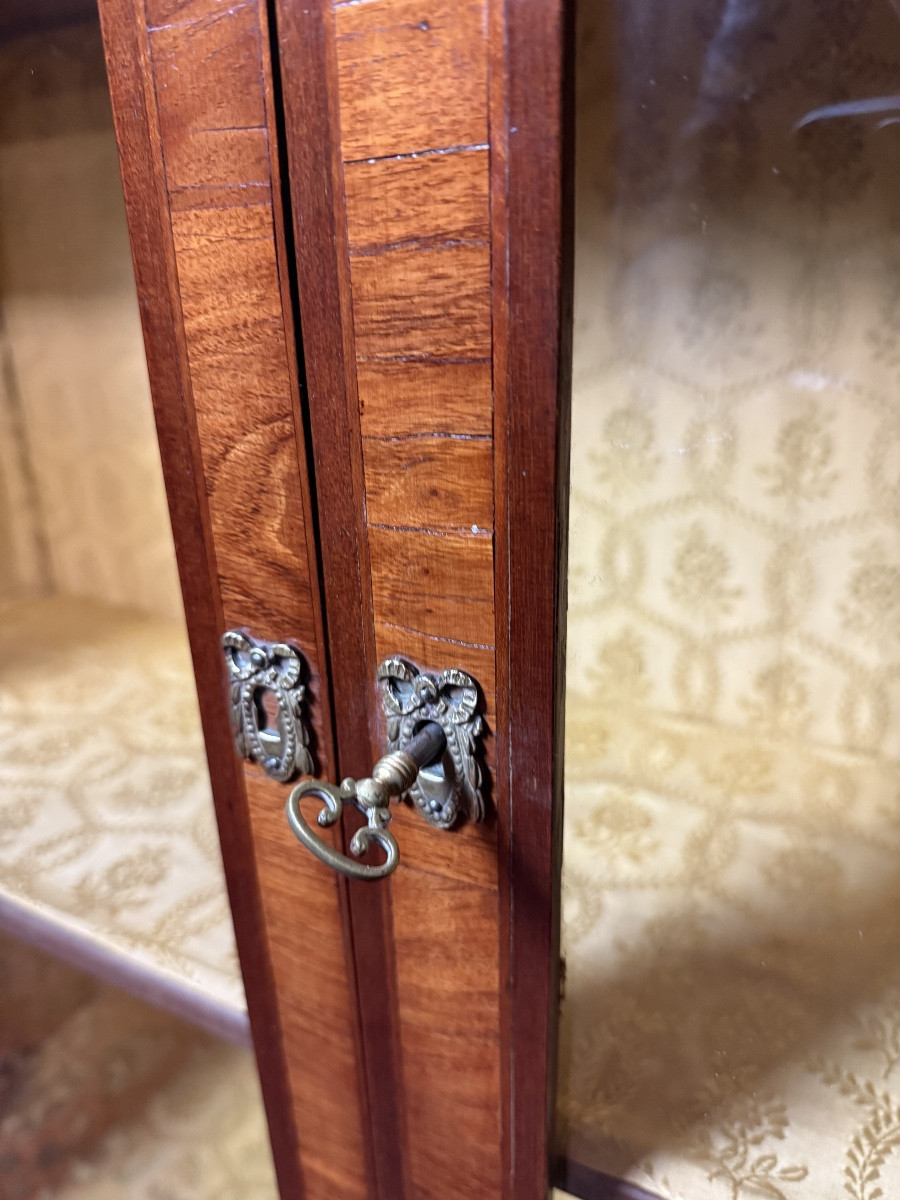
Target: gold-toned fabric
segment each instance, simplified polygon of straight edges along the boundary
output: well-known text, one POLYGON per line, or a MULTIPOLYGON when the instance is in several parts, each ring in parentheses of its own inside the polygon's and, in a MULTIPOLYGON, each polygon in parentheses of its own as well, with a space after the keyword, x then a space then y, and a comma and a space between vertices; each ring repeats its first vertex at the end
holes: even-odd
POLYGON ((99 27, 96 22, 9 41, 0 47, 0 923, 118 978, 118 967, 139 983, 142 970, 170 1003, 215 1021, 216 1012, 235 1036, 245 1030, 246 1018, 215 828, 148 385, 99 27))
POLYGON ((22 914, 68 938, 74 949, 98 947, 130 969, 208 1009, 218 1010, 234 1026, 243 1024, 245 1007, 224 880, 189 653, 182 627, 90 602, 54 598, 0 607, 0 920, 15 927, 22 914))
POLYGON ((196 1048, 182 1073, 153 1099, 140 1117, 109 1134, 95 1154, 73 1166, 70 1182, 56 1192, 56 1200, 170 1200, 276 1200, 278 1194, 257 1076, 251 1055, 232 1046, 209 1044, 196 1048))
POLYGON ((99 26, 96 22, 6 41, 0 48, 0 597, 42 588, 130 606, 174 620, 181 619, 181 603, 153 417, 99 26))
POLYGON ((72 1165, 69 1182, 54 1193, 56 1200, 183 1200, 276 1200, 278 1195, 261 1097, 253 1059, 248 1052, 220 1044, 206 1043, 196 1046, 180 1074, 154 1097, 140 1116, 111 1132, 93 1154, 72 1165))
POLYGON ((12 940, 0 937, 0 1194, 6 1200, 49 1200, 49 1196, 88 1200, 274 1200, 277 1195, 261 1097, 252 1055, 221 1043, 177 1019, 12 940))
POLYGON ((668 1197, 690 1200, 871 1200, 900 1195, 900 414, 895 396, 900 378, 900 126, 890 122, 900 70, 900 23, 888 4, 727 5, 637 3, 587 8, 581 35, 578 213, 564 877, 565 996, 559 1113, 563 1144, 571 1157, 668 1197), (881 96, 877 110, 802 120, 819 107, 881 96))

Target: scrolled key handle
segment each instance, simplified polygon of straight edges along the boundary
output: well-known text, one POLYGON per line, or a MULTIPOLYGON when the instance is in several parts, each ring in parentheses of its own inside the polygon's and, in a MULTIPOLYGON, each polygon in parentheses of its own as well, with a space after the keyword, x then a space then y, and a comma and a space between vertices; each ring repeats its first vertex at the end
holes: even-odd
POLYGON ((371 777, 358 781, 348 778, 338 787, 320 780, 306 780, 294 787, 287 800, 286 813, 289 826, 300 842, 325 864, 344 875, 360 880, 377 880, 391 874, 399 864, 399 848, 395 839, 386 827, 390 821, 389 801, 405 793, 417 779, 420 769, 436 760, 446 748, 446 737, 440 725, 427 721, 407 744, 406 749, 390 752, 375 764, 371 777), (356 831, 349 842, 352 858, 339 852, 317 835, 301 813, 300 802, 305 795, 321 799, 325 806, 319 812, 317 822, 320 827, 333 826, 338 820, 345 804, 353 804, 366 818, 367 824, 356 831), (377 866, 357 862, 374 842, 385 852, 385 861, 377 866))

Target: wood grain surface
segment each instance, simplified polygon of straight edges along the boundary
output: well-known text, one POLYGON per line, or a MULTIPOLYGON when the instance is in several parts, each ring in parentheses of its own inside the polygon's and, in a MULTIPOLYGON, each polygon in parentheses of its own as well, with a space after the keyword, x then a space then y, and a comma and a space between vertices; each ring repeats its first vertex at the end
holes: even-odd
POLYGON ((422 434, 412 447, 404 439, 365 439, 363 451, 366 485, 367 517, 370 524, 394 528, 400 520, 408 527, 429 529, 436 532, 480 533, 490 537, 493 517, 493 499, 491 486, 492 456, 490 440, 486 437, 474 437, 449 446, 446 436, 422 434))
POLYGON ((422 435, 449 435, 461 440, 467 437, 490 437, 492 430, 491 394, 492 374, 490 360, 447 362, 422 359, 411 362, 402 360, 358 361, 356 376, 360 422, 364 437, 383 437, 392 441, 422 435))
POLYGON ((356 692, 346 702, 336 684, 335 707, 340 772, 358 774, 361 740, 371 761, 383 750, 384 728, 373 683, 377 661, 399 653, 423 669, 463 668, 480 680, 486 717, 489 818, 439 834, 405 806, 396 807, 393 827, 402 851, 400 869, 353 922, 371 961, 358 980, 387 1016, 366 1040, 371 1095, 390 1109, 399 1149, 392 1156, 386 1124, 375 1135, 391 1167, 380 1200, 537 1200, 547 1194, 555 1010, 561 662, 559 568, 563 562, 565 397, 562 144, 563 30, 559 3, 505 5, 501 0, 386 0, 301 6, 275 0, 313 444, 323 545, 331 661, 356 692), (513 164, 522 189, 515 205, 509 202, 513 164), (534 71, 534 101, 524 99, 527 71, 534 71), (527 145, 535 164, 526 171, 519 147, 527 145))
MULTIPOLYGON (((373 4, 335 9, 335 49, 338 66, 341 157, 354 182, 345 192, 355 358, 363 371, 370 360, 420 366, 482 367, 492 357, 486 4, 375 0, 373 4), (393 203, 391 222, 369 218, 371 196, 377 213, 393 203), (389 72, 378 59, 389 45, 389 72)), ((425 829, 416 813, 401 808, 393 821, 405 864, 391 883, 401 1089, 406 1117, 405 1185, 408 1199, 491 1200, 501 1195, 499 947, 495 823, 444 836, 425 829), (453 1135, 435 1139, 438 1124, 453 1135)), ((431 505, 397 506, 384 526, 376 522, 386 479, 368 438, 362 447, 372 621, 379 632, 378 656, 401 654, 432 671, 454 666, 470 671, 485 686, 484 656, 494 656, 492 441, 487 436, 479 443, 456 433, 443 437, 438 470, 448 482, 431 484, 431 505)), ((390 442, 393 487, 413 497, 422 475, 423 437, 390 442)), ((486 388, 471 391, 465 407, 468 429, 492 429, 492 395, 486 388)), ((436 391, 422 433, 438 433, 447 391, 436 391)), ((379 396, 383 421, 397 408, 390 389, 379 396)), ((484 694, 489 729, 494 727, 494 694, 484 694)), ((367 421, 379 403, 371 393, 366 398, 367 421)), ((376 712, 374 728, 377 750, 384 734, 376 712)), ((387 436, 398 437, 405 430, 395 422, 387 436)))
POLYGON ((488 245, 490 220, 489 201, 489 156, 486 148, 452 153, 430 152, 345 165, 344 174, 349 248, 353 254, 383 253, 385 247, 438 247, 462 244, 488 245), (420 203, 422 190, 428 191, 428 206, 420 203))
POLYGON ((101 10, 147 353, 231 902, 282 1197, 314 1199, 369 1198, 373 1159, 359 1051, 357 999, 344 884, 299 848, 284 820, 285 789, 236 759, 228 725, 221 634, 239 625, 263 639, 297 641, 310 665, 309 710, 314 723, 316 764, 326 775, 334 768, 323 629, 285 248, 265 7, 254 0, 226 9, 210 0, 103 0, 101 10))
POLYGON ((498 515, 498 592, 503 592, 505 681, 497 718, 505 745, 497 751, 508 772, 505 783, 508 834, 501 842, 507 857, 502 867, 503 991, 510 999, 505 1009, 510 1121, 517 1134, 509 1145, 512 1200, 534 1200, 546 1192, 548 1167, 554 1160, 559 989, 560 888, 562 849, 565 667, 574 240, 574 5, 562 0, 510 4, 502 41, 505 53, 505 92, 493 101, 506 118, 507 141, 497 160, 492 196, 505 196, 493 206, 503 229, 496 237, 506 279, 497 283, 498 345, 503 347, 494 372, 504 380, 495 478, 504 513, 498 515))
POLYGON ((343 162, 467 147, 487 146, 487 106, 486 5, 482 0, 372 0, 366 4, 334 4, 334 27, 328 35, 336 41, 340 124, 340 149, 343 162))
MULTIPOLYGON (((486 7, 482 4, 375 0, 363 5, 276 5, 297 248, 298 277, 317 482, 343 477, 339 495, 318 492, 341 774, 368 773, 385 739, 374 683, 376 662, 397 652, 430 670, 459 665, 482 683, 489 727, 493 724, 494 655, 490 216, 488 206, 486 7), (344 710, 338 670, 365 703, 365 712, 344 710), (330 195, 323 205, 318 177, 327 161, 330 195), (335 291, 326 311, 322 305, 322 280, 335 291), (332 407, 338 382, 344 412, 332 407), (323 93, 329 106, 327 124, 320 114, 323 93)), ((501 1194, 499 931, 496 820, 440 836, 402 806, 393 821, 404 864, 388 884, 354 896, 354 927, 370 958, 369 974, 358 965, 361 990, 383 1013, 365 1035, 373 1111, 390 1113, 375 1133, 383 1155, 380 1200, 496 1200, 501 1194)))

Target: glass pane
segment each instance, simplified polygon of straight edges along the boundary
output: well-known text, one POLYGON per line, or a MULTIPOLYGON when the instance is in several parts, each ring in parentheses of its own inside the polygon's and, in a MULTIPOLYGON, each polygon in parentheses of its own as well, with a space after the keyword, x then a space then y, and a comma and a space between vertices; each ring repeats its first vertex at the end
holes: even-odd
POLYGON ((578 52, 576 320, 572 456, 564 901, 565 977, 558 1126, 565 1157, 667 1197, 806 1200, 900 1195, 900 458, 900 9, 888 0, 813 2, 694 0, 688 4, 587 0, 581 6, 578 52))
MULTIPOLYGON (((151 406, 97 15, 85 2, 64 6, 84 18, 50 29, 51 5, 42 5, 42 31, 25 3, 4 14, 0 44, 0 928, 196 1020, 200 1025, 246 1041, 246 1011, 223 875, 151 406)), ((255 1071, 248 1054, 207 1039, 207 1067, 184 1087, 205 1091, 227 1125, 227 1108, 251 1113, 260 1149, 256 1195, 275 1194, 255 1071), (201 1075, 232 1094, 214 1099, 201 1075)), ((175 1038, 193 1046, 202 1035, 179 1032, 175 1017, 139 1017, 140 1004, 122 999, 120 1055, 143 1044, 127 1032, 151 1024, 166 1046, 175 1038)), ((1 1092, 0 1171, 17 1171, 15 1132, 4 1121, 16 1104, 1 1092)), ((152 1095, 146 1075, 136 1092, 124 1072, 120 1101, 122 1119, 152 1095)), ((85 1031, 71 1034, 85 1055, 105 1053, 85 1031)), ((1 975, 0 994, 21 977, 18 965, 1 975)), ((107 1195, 101 1171, 82 1195, 107 1195)), ((15 1015, 9 1009, 0 1036, 8 1041, 15 1015)), ((211 1175, 203 1199, 221 1194, 211 1175)))
POLYGON ((0 1043, 4 1077, 0 1097, 0 1194, 7 1200, 169 1200, 274 1200, 276 1193, 252 1057, 246 1050, 225 1044, 201 1030, 38 951, 23 942, 0 936, 0 1043))

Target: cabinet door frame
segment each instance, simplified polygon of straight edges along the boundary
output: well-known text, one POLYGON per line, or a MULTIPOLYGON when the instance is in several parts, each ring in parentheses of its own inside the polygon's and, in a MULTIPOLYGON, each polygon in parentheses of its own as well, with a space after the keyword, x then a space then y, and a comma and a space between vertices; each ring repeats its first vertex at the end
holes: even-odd
POLYGON ((565 683, 574 256, 574 0, 560 0, 556 5, 512 0, 508 7, 508 209, 507 486, 509 706, 505 716, 509 732, 510 884, 509 1001, 512 1051, 513 1154, 511 1200, 536 1200, 556 1179, 555 1136, 559 1002, 561 998, 560 915, 564 801, 565 683))
MULTIPOLYGON (((572 124, 572 5, 560 0, 490 0, 485 4, 489 123, 489 152, 494 574, 496 693, 492 795, 498 825, 500 1068, 499 1094, 502 1165, 499 1186, 503 1200, 538 1200, 547 1194, 553 1166, 558 1001, 568 476, 573 254, 572 124)), ((373 683, 377 658, 370 580, 373 552, 366 537, 366 483, 361 428, 345 173, 354 151, 341 154, 341 80, 353 75, 340 58, 335 6, 322 0, 299 5, 275 0, 300 305, 326 594, 340 774, 367 774, 382 735, 373 683)), ((361 992, 367 997, 361 1013, 376 1145, 380 1147, 379 1180, 381 1200, 418 1196, 403 1160, 405 1110, 389 890, 362 884, 351 887, 351 908, 361 992)), ((367 61, 355 62, 366 96, 350 96, 351 122, 365 105, 370 126, 378 128, 379 105, 410 105, 422 125, 423 91, 403 94, 403 64, 372 88, 367 61)), ((446 19, 447 5, 426 0, 415 11, 424 33, 446 19)), ((409 6, 389 0, 372 4, 388 28, 409 6)), ((362 157, 365 140, 353 127, 348 140, 362 157)), ((447 114, 434 103, 435 127, 447 128, 447 114)))
POLYGON ((235 753, 221 635, 234 626, 271 641, 296 640, 308 665, 307 704, 318 771, 334 773, 334 750, 314 519, 308 475, 279 161, 267 14, 263 0, 226 9, 212 0, 100 0, 101 20, 148 368, 229 897, 280 1195, 325 1200, 337 1193, 372 1200, 373 1148, 368 1133, 353 954, 347 930, 345 881, 319 872, 299 851, 283 817, 286 789, 235 753), (255 452, 257 467, 229 472, 232 461, 255 452))
MULTIPOLYGON (((263 381, 283 394, 279 415, 290 423, 302 504, 281 548, 272 543, 263 551, 276 569, 299 563, 315 609, 312 634, 303 647, 314 673, 319 772, 331 778, 368 774, 381 732, 374 711, 375 640, 366 594, 370 567, 361 519, 362 476, 342 162, 338 150, 337 75, 331 3, 301 5, 255 0, 226 11, 214 0, 101 0, 101 12, 151 382, 230 896, 281 1195, 325 1200, 330 1167, 348 1195, 373 1200, 413 1200, 403 1139, 404 1105, 396 1031, 390 894, 377 884, 348 885, 305 861, 300 846, 273 850, 263 811, 276 794, 233 754, 220 639, 239 613, 252 633, 284 639, 291 629, 257 628, 241 594, 242 570, 252 572, 254 547, 233 544, 246 532, 236 514, 216 520, 209 426, 198 419, 203 369, 216 366, 216 298, 211 293, 205 331, 185 316, 187 267, 174 230, 194 210, 242 212, 249 188, 268 198, 283 373, 271 380, 271 342, 249 339, 263 381), (341 1057, 344 1074, 320 1090, 325 1109, 350 1108, 325 1128, 303 1078, 322 1046, 315 1018, 318 981, 286 968, 303 943, 289 942, 284 908, 317 914, 324 903, 328 918, 313 932, 340 1002, 343 1031, 324 1041, 324 1058, 341 1057), (167 70, 191 65, 191 46, 243 10, 250 25, 226 40, 219 76, 198 74, 180 94, 167 70), (260 88, 264 110, 258 121, 201 123, 191 87, 228 99, 260 88), (207 140, 218 135, 257 138, 256 151, 207 140), (293 340, 298 296, 304 348, 293 340), (282 176, 281 153, 290 167, 290 200, 282 176)), ((547 1193, 553 1156, 561 831, 571 277, 571 6, 564 0, 484 0, 488 91, 492 339, 493 547, 496 677, 492 785, 497 834, 500 1169, 497 1200, 538 1200, 547 1193)), ((290 589, 267 604, 267 621, 291 620, 290 589)), ((242 231, 223 223, 218 240, 236 248, 242 231)), ((447 6, 423 0, 420 29, 447 6)), ((436 1130, 466 1153, 465 1136, 436 1130)), ((266 490, 269 480, 245 479, 248 488, 266 490)))

